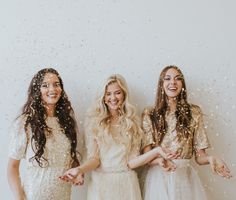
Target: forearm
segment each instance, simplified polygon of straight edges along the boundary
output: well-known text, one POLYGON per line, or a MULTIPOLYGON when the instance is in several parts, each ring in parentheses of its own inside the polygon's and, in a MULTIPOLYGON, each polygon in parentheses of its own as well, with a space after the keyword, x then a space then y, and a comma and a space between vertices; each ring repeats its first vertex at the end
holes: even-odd
POLYGON ((197 150, 195 154, 195 158, 196 162, 200 165, 205 165, 209 164, 209 157, 211 157, 207 155, 205 151, 206 150, 197 150))
POLYGON ((19 163, 15 164, 10 161, 9 162, 7 170, 7 175, 8 181, 10 188, 13 193, 16 200, 24 200, 24 191, 22 187, 21 182, 19 171, 19 163))
POLYGON ((95 169, 99 167, 100 163, 100 160, 97 158, 90 158, 90 159, 86 161, 86 162, 81 165, 77 167, 82 173, 86 173, 95 169))
POLYGON ((128 163, 128 167, 132 169, 133 169, 146 164, 154 159, 159 155, 159 151, 158 148, 155 148, 143 154, 129 160, 128 163))

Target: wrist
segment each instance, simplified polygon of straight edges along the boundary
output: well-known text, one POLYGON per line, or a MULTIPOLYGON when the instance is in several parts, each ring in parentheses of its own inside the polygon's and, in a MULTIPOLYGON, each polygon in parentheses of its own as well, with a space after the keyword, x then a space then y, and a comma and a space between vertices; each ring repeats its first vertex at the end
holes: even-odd
POLYGON ((83 170, 81 166, 78 166, 77 169, 77 175, 82 174, 84 174, 83 170))
POLYGON ((207 160, 210 164, 213 159, 213 156, 207 156, 207 160))

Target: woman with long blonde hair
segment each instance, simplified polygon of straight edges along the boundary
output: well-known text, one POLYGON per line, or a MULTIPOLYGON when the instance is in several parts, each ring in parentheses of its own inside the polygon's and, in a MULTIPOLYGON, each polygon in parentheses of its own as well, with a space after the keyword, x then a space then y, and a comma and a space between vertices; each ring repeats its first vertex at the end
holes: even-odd
POLYGON ((140 155, 142 135, 142 131, 139 125, 139 121, 135 113, 134 106, 130 103, 128 90, 125 79, 120 75, 116 74, 109 77, 108 78, 100 91, 101 92, 94 106, 89 110, 85 124, 85 134, 87 150, 87 161, 79 167, 73 168, 67 171, 64 175, 60 177, 63 180, 72 182, 76 184, 81 184, 80 180, 77 176, 92 170, 91 178, 88 185, 87 200, 141 200, 141 195, 137 176, 133 168, 137 167, 151 161, 160 154, 163 156, 171 156, 164 153, 158 148, 153 149, 146 154, 140 155))

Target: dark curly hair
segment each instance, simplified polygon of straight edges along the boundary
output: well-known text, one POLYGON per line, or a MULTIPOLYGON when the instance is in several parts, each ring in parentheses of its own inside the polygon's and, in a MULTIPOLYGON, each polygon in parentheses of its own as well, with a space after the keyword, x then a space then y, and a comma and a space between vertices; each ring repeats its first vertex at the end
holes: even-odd
POLYGON ((43 105, 41 98, 41 93, 40 89, 45 76, 48 73, 56 74, 59 80, 61 89, 62 89, 61 96, 56 105, 54 114, 58 118, 60 126, 64 131, 65 134, 69 140, 71 145, 71 150, 70 150, 72 161, 72 166, 78 165, 79 163, 76 152, 77 143, 76 122, 74 119, 74 112, 70 102, 64 90, 63 83, 61 78, 59 74, 55 69, 51 68, 46 68, 37 72, 31 81, 30 85, 28 89, 28 98, 22 109, 22 115, 26 116, 26 121, 24 127, 25 131, 27 131, 27 128, 30 127, 32 132, 31 143, 32 148, 35 154, 30 160, 31 162, 36 161, 40 167, 43 167, 46 160, 46 166, 48 165, 48 161, 43 155, 46 142, 46 138, 45 131, 50 133, 50 129, 47 125, 45 121, 47 116, 45 107, 43 105))
POLYGON ((176 66, 172 65, 165 67, 162 71, 159 78, 156 97, 155 107, 150 114, 150 120, 151 118, 153 128, 156 130, 158 135, 159 141, 155 141, 159 144, 161 143, 165 134, 167 130, 167 124, 165 119, 165 115, 168 109, 167 97, 164 91, 163 84, 165 75, 168 70, 173 68, 179 72, 182 78, 181 80, 182 82, 182 89, 180 93, 177 97, 177 105, 176 109, 175 114, 177 121, 176 125, 176 129, 179 134, 179 137, 183 136, 183 137, 187 138, 189 135, 190 124, 192 117, 190 107, 190 105, 187 100, 187 95, 186 86, 183 74, 180 69, 176 66))

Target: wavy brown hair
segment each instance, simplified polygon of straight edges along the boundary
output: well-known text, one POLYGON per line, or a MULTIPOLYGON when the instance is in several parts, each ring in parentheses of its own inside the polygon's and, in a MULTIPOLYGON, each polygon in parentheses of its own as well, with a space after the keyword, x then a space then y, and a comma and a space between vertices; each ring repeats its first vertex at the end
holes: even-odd
POLYGON ((176 66, 172 65, 165 67, 162 71, 160 75, 157 87, 157 90, 155 106, 151 113, 150 114, 150 120, 151 118, 153 128, 155 129, 158 135, 159 141, 155 141, 159 144, 161 143, 166 132, 168 127, 165 117, 166 113, 168 110, 168 106, 167 97, 164 91, 163 84, 165 75, 168 70, 173 68, 179 72, 181 77, 182 77, 181 82, 182 80, 182 88, 180 94, 176 97, 177 105, 176 109, 175 114, 177 120, 176 127, 176 131, 178 132, 179 136, 179 137, 183 137, 187 138, 189 136, 189 132, 190 124, 192 117, 190 107, 190 105, 187 100, 187 93, 186 86, 183 74, 180 69, 176 66))
POLYGON ((34 156, 30 158, 30 162, 36 161, 40 167, 43 167, 46 161, 46 166, 48 165, 48 161, 43 155, 46 142, 46 137, 45 133, 48 132, 50 133, 50 129, 47 125, 45 121, 47 117, 45 106, 44 108, 41 98, 41 93, 40 89, 45 76, 48 73, 56 74, 59 80, 61 89, 62 89, 61 96, 56 105, 54 114, 58 118, 61 129, 63 129, 66 136, 69 140, 71 145, 71 149, 70 151, 73 165, 78 165, 79 163, 76 154, 77 139, 76 126, 76 122, 74 119, 74 112, 70 102, 64 90, 63 82, 59 74, 55 69, 51 68, 46 68, 37 72, 31 81, 30 85, 28 89, 28 97, 26 102, 23 107, 21 116, 22 115, 26 116, 26 122, 24 126, 25 131, 27 131, 27 128, 30 127, 32 132, 31 143, 32 148, 35 154, 34 156))

